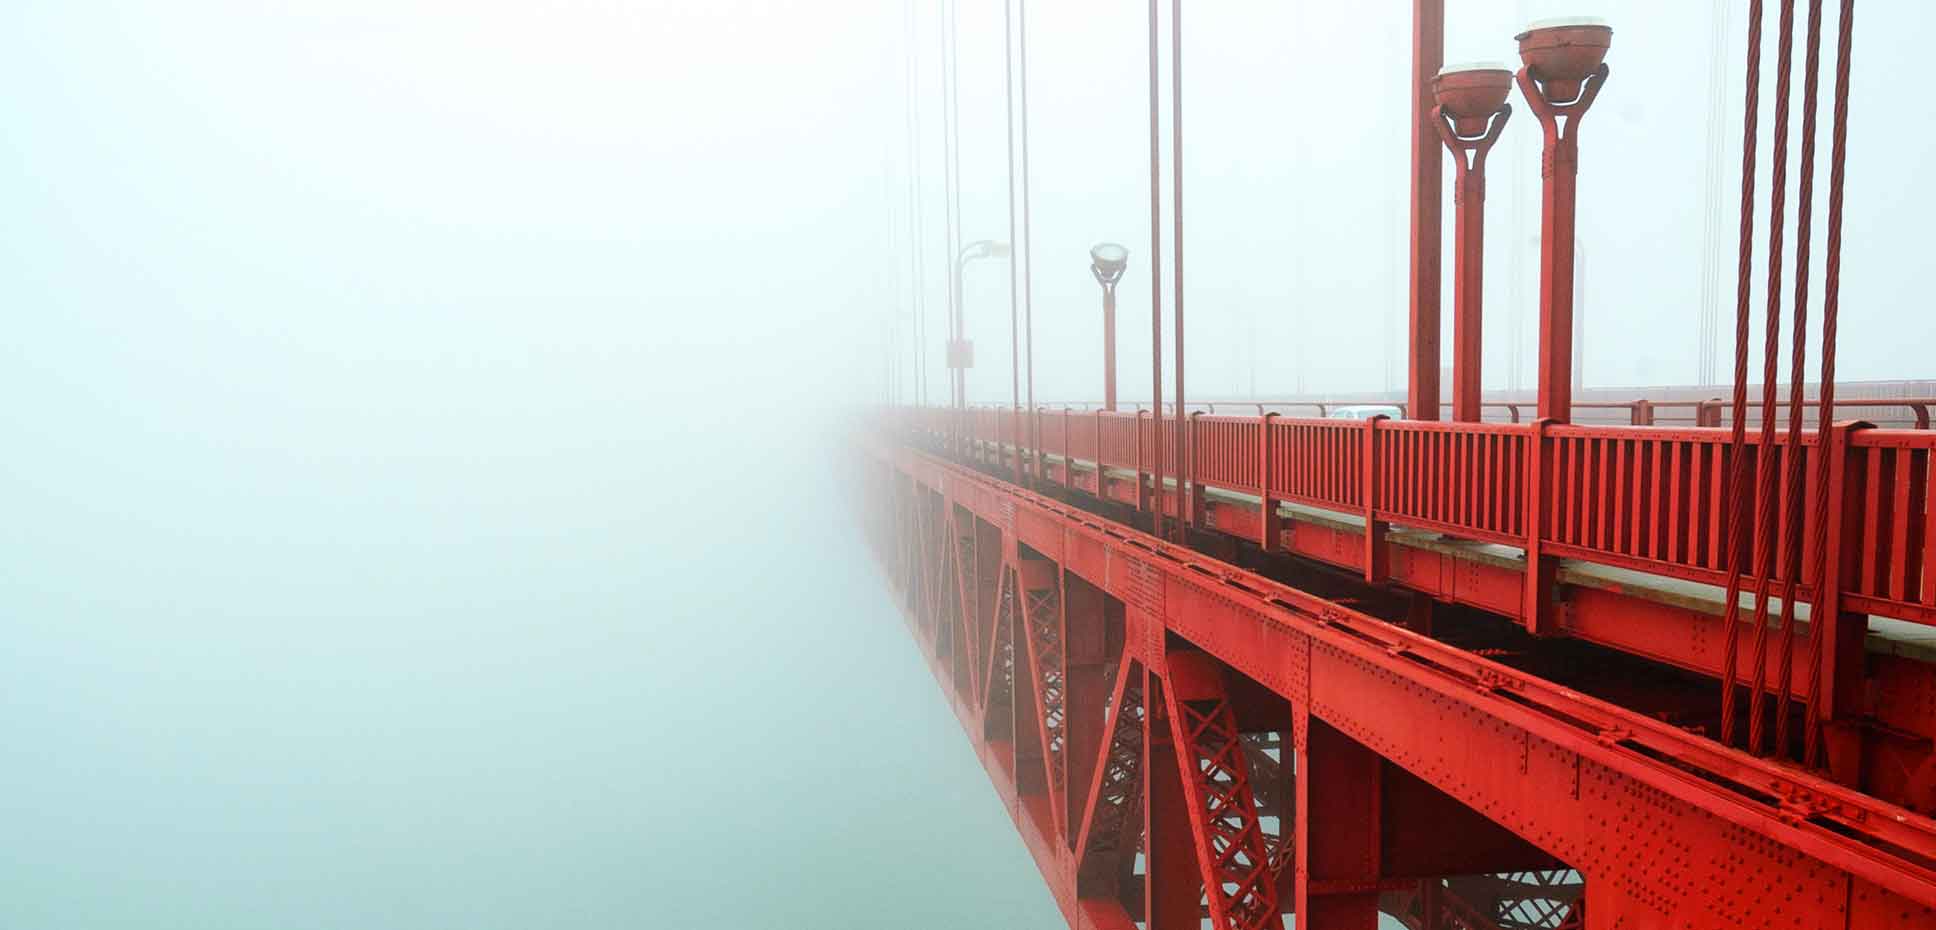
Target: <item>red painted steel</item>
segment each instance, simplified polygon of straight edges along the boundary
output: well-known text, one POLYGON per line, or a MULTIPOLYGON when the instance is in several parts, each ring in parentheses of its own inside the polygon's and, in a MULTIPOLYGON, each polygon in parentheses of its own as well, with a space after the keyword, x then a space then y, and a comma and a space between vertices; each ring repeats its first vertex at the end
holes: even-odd
MULTIPOLYGON (((869 533, 914 633, 1072 928, 1280 928, 1288 911, 1305 927, 1371 930, 1381 909, 1413 928, 1936 927, 1936 688, 1930 638, 1871 623, 1871 614, 1936 627, 1936 443, 1924 398, 1836 402, 1833 381, 1852 2, 1840 6, 1819 401, 1805 399, 1809 254, 1823 0, 1809 0, 1788 398, 1778 390, 1794 0, 1780 0, 1760 402, 1747 397, 1748 282, 1752 269, 1762 0, 1750 2, 1736 364, 1732 399, 1571 402, 1577 125, 1606 80, 1607 27, 1570 22, 1522 33, 1518 84, 1545 133, 1538 416, 1522 424, 1518 401, 1483 402, 1478 383, 1483 158, 1508 112, 1474 71, 1440 88, 1454 125, 1424 117, 1443 42, 1441 0, 1414 0, 1410 362, 1406 404, 1419 420, 1291 419, 1250 400, 1251 417, 1184 400, 1181 109, 1173 103, 1175 398, 1162 401, 1157 2, 1150 0, 1152 398, 1147 412, 1115 413, 1112 360, 1103 411, 1045 410, 1016 396, 1006 410, 887 410, 885 437, 863 438, 862 473, 877 483, 869 533), (1459 158, 1454 423, 1438 423, 1439 133, 1459 158), (1909 409, 1917 431, 1834 419, 1836 411, 1886 405, 1909 409), (1624 411, 1627 427, 1569 425, 1578 409, 1624 411), (1132 508, 1151 517, 1148 535, 1109 519, 1132 508), (1479 423, 1484 409, 1503 409, 1511 423, 1479 423)), ((1171 0, 1172 97, 1181 101, 1181 0, 1171 0)))
POLYGON ((1453 375, 1453 420, 1463 422, 1480 421, 1481 387, 1485 172, 1486 158, 1510 118, 1511 107, 1503 101, 1511 85, 1510 73, 1502 69, 1443 73, 1434 78, 1440 105, 1432 110, 1432 121, 1454 162, 1456 246, 1453 375), (1479 112, 1466 112, 1461 106, 1480 106, 1479 112))
POLYGON ((1442 159, 1438 131, 1431 114, 1437 105, 1431 82, 1443 64, 1444 0, 1413 0, 1410 139, 1409 291, 1407 397, 1409 408, 1421 419, 1437 419, 1440 402, 1440 349, 1442 194, 1442 159))
POLYGON ((1571 412, 1575 237, 1579 123, 1605 82, 1610 69, 1602 63, 1577 89, 1577 97, 1548 98, 1549 89, 1529 64, 1518 72, 1518 83, 1532 113, 1540 121, 1544 135, 1542 208, 1540 315, 1538 347, 1538 417, 1565 422, 1571 412))
MULTIPOLYGON (((1071 927, 1172 928, 1278 926, 1285 903, 1303 910, 1299 926, 1371 928, 1380 894, 1428 888, 1438 926, 1476 926, 1533 871, 1570 865, 1585 879, 1583 898, 1542 898, 1547 916, 1591 928, 1936 928, 1936 822, 1904 809, 1427 637, 898 443, 862 440, 862 473, 874 486, 869 532, 918 640, 1071 927), (982 685, 962 688, 960 654, 979 650, 982 685), (1267 746, 1287 733, 1291 751, 1276 761, 1245 743, 1267 746), (1438 880, 1459 874, 1503 876, 1483 882, 1438 880), (1274 786, 1285 778, 1296 785, 1292 804, 1274 786), (968 591, 984 567, 1000 578, 968 591), (1444 809, 1420 820, 1425 797, 1444 809), (1480 839, 1499 829, 1507 844, 1480 839)), ((909 443, 931 444, 923 415, 894 414, 909 443)), ((1483 463, 1484 455, 1447 446, 1443 455, 1483 463)))
MULTIPOLYGON (((1527 549, 1705 584, 1725 584, 1725 480, 1731 458, 1727 430, 1387 420, 1371 431, 1361 421, 1286 418, 1272 414, 1266 417, 1201 416, 1191 419, 1196 474, 1205 487, 1286 501, 1377 520, 1527 549), (1261 445, 1268 444, 1269 471, 1262 486, 1257 479, 1266 457, 1261 445), (1528 493, 1537 478, 1541 493, 1528 493)), ((1915 430, 1879 430, 1857 425, 1841 453, 1856 513, 1829 548, 1854 560, 1842 593, 1846 608, 1936 626, 1936 494, 1931 493, 1936 434, 1915 430)), ((1170 421, 1155 422, 1146 414, 1087 412, 1064 433, 1061 411, 1038 411, 1050 456, 1099 461, 1107 468, 1149 474, 1156 450, 1171 447, 1170 421)), ((1768 506, 1800 508, 1803 515, 1801 597, 1812 597, 1816 482, 1811 478, 1795 501, 1784 503, 1777 486, 1768 506)), ((1011 456, 1015 429, 1003 416, 978 416, 970 443, 1011 456)), ((943 411, 903 410, 900 422, 938 442, 946 433, 943 411)), ((1751 468, 1761 459, 1763 446, 1750 439, 1741 450, 1751 468)), ((1819 455, 1815 431, 1800 434, 1804 457, 1819 455)), ((1775 442, 1766 453, 1778 469, 1788 452, 1775 442)), ((1752 489, 1743 489, 1747 506, 1758 507, 1752 489)), ((1744 554, 1760 552, 1744 541, 1744 554)))

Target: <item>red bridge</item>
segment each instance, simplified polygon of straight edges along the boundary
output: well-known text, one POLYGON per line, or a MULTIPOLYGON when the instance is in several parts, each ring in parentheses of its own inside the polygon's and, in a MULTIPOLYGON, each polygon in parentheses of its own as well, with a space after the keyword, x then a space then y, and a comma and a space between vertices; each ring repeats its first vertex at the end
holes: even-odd
MULTIPOLYGON (((1147 406, 1121 409, 1110 359, 1102 404, 1043 410, 1016 385, 1007 408, 968 407, 959 375, 948 406, 885 406, 855 436, 869 538, 914 634, 1071 928, 1223 928, 1376 928, 1380 914, 1414 928, 1936 928, 1936 440, 1923 398, 1836 399, 1834 361, 1853 4, 1751 3, 1735 378, 1723 401, 1662 397, 1575 404, 1571 398, 1574 134, 1608 76, 1606 26, 1575 20, 1528 29, 1519 71, 1440 70, 1441 4, 1418 0, 1415 9, 1411 357, 1404 417, 1246 400, 1194 406, 1184 400, 1181 287, 1176 288, 1175 373, 1166 403, 1160 308, 1151 328, 1158 355, 1147 406), (1478 337, 1483 154, 1506 121, 1514 83, 1546 137, 1538 394, 1523 406, 1480 397, 1478 337), (1441 151, 1455 155, 1458 208, 1451 421, 1438 421, 1441 151), (1823 279, 1811 283, 1817 118, 1830 120, 1823 279), (1748 373, 1751 275, 1767 276, 1762 373, 1748 373), (1820 360, 1808 392, 1809 307, 1821 307, 1820 360), (1774 98, 1772 143, 1756 130, 1764 82, 1774 98), (1805 128, 1791 179, 1787 128, 1795 105, 1805 128), (1839 415, 1888 408, 1904 429, 1839 415), (1762 79, 1763 21, 1779 58, 1762 79), (1786 77, 1801 50, 1800 94, 1786 77)), ((1097 251, 1110 337, 1121 254, 1097 251)), ((1158 9, 1151 3, 1152 152, 1156 152, 1158 9)), ((1151 158, 1152 240, 1161 238, 1160 165, 1151 158)), ((955 314, 953 364, 970 364, 955 314)))

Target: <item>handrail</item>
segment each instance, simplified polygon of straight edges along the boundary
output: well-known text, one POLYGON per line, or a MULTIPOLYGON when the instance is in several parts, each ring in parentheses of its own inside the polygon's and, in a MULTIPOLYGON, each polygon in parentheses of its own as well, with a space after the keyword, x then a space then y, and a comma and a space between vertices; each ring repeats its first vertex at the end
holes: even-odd
MULTIPOLYGON (((1196 412, 1184 420, 1191 460, 1179 464, 1171 437, 1179 421, 1146 410, 1120 411, 1039 408, 1024 415, 1005 407, 970 407, 967 417, 947 408, 899 408, 894 421, 949 447, 1012 465, 1014 454, 1062 485, 1072 485, 1071 459, 1138 475, 1138 508, 1155 507, 1179 474, 1194 484, 1333 511, 1369 521, 1428 529, 1457 538, 1508 545, 1545 557, 1574 559, 1708 584, 1726 584, 1728 506, 1724 477, 1732 466, 1731 430, 1708 426, 1607 425, 1340 419, 1196 412), (1041 450, 1024 449, 1031 436, 1040 437, 1041 450), (1039 453, 1057 456, 1059 466, 1037 459, 1039 453)), ((1857 422, 1829 449, 1841 459, 1830 493, 1844 500, 1829 546, 1849 563, 1836 569, 1842 608, 1936 625, 1936 431, 1924 429, 1876 429, 1857 422)), ((1800 590, 1812 597, 1816 528, 1811 515, 1803 528, 1800 590)), ((1788 450, 1751 439, 1741 450, 1751 465, 1762 456, 1786 457, 1788 450)), ((1822 444, 1813 430, 1803 432, 1802 455, 1815 455, 1822 444)), ((1805 492, 1803 514, 1815 513, 1813 484, 1805 492)))
MULTIPOLYGON (((1629 425, 1642 426, 1654 425, 1665 411, 1681 411, 1671 419, 1686 420, 1698 426, 1721 427, 1730 402, 1721 398, 1660 400, 1648 398, 1614 401, 1576 401, 1570 406, 1573 413, 1590 410, 1626 411, 1629 425)), ((1232 409, 1248 410, 1260 416, 1269 409, 1314 408, 1320 418, 1327 416, 1331 408, 1347 406, 1391 406, 1408 415, 1410 406, 1403 400, 1261 400, 1190 401, 1185 408, 1198 409, 1213 415, 1232 409)), ((1907 410, 1914 429, 1927 431, 1932 425, 1931 408, 1936 407, 1936 395, 1893 398, 1837 398, 1834 403, 1835 410, 1844 413, 1861 410, 1886 409, 1907 410)), ((1532 401, 1484 401, 1481 410, 1505 410, 1510 422, 1526 422, 1532 401)), ((1104 406, 1098 401, 1069 401, 1053 406, 1069 406, 1079 410, 1100 410, 1104 406)), ((971 409, 987 407, 1010 409, 1008 404, 972 404, 971 409)), ((1147 402, 1125 402, 1127 409, 1147 409, 1147 402)), ((1750 399, 1745 406, 1757 410, 1763 406, 1760 399, 1750 399)), ((1819 400, 1803 400, 1803 408, 1820 408, 1819 400)), ((1778 411, 1789 406, 1787 400, 1778 400, 1773 407, 1778 411)), ((1174 413, 1174 402, 1164 402, 1165 412, 1174 413)), ((1440 409, 1450 409, 1451 403, 1441 402, 1440 409)))

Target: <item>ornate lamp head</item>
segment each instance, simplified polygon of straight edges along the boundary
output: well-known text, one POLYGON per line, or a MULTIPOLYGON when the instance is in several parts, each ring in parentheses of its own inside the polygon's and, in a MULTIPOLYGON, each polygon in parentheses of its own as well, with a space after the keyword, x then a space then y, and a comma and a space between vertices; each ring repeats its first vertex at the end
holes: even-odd
POLYGON ((1492 118, 1504 106, 1512 85, 1513 75, 1503 64, 1495 62, 1481 62, 1444 67, 1435 78, 1433 86, 1436 100, 1442 113, 1451 119, 1458 136, 1470 138, 1484 135, 1492 118))
POLYGON ((1541 87, 1547 100, 1555 104, 1570 103, 1580 96, 1583 82, 1600 67, 1610 47, 1612 29, 1604 21, 1594 17, 1565 17, 1535 21, 1517 36, 1522 60, 1541 87))
POLYGON ((1092 259, 1092 272, 1098 282, 1106 287, 1114 285, 1120 278, 1125 270, 1129 253, 1125 247, 1115 243, 1104 242, 1093 246, 1090 252, 1092 259))

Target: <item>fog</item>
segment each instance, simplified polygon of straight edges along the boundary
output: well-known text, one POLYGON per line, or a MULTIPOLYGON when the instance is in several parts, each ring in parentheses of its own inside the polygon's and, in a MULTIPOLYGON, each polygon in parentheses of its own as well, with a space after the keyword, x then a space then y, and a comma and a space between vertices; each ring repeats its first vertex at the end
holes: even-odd
MULTIPOLYGON (((1059 927, 1047 893, 905 633, 854 527, 841 429, 855 404, 915 390, 885 381, 890 348, 908 369, 917 304, 937 334, 945 298, 936 9, 880 0, 847 2, 68 2, 17 0, 0 11, 0 204, 0 432, 0 926, 42 928, 1059 927), (909 237, 908 32, 916 36, 921 272, 909 237)), ((1194 6, 1184 29, 1192 392, 1315 391, 1389 387, 1403 306, 1404 15, 1329 4, 1230 3, 1194 6)), ((1028 11, 1037 397, 1082 400, 1100 391, 1089 243, 1114 238, 1133 250, 1122 306, 1125 395, 1148 365, 1147 119, 1141 9, 1037 2, 1028 11)), ((1610 385, 1690 381, 1701 274, 1707 26, 1663 23, 1652 3, 1584 3, 1616 21, 1615 76, 1586 126, 1580 233, 1618 325, 1592 329, 1588 377, 1610 385)), ((1874 77, 1904 68, 1927 10, 1880 4, 1861 47, 1842 356, 1848 378, 1917 377, 1931 332, 1896 301, 1914 272, 1913 200, 1883 195, 1877 180, 1929 165, 1927 131, 1877 126, 1909 94, 1874 77)), ((999 4, 961 4, 962 238, 1008 239, 999 4)), ((966 285, 977 399, 1007 399, 1009 268, 976 264, 966 285)), ((1535 124, 1520 111, 1493 163, 1494 242, 1524 240, 1536 227, 1535 124)), ((1531 263, 1496 249, 1492 277, 1488 383, 1508 386, 1512 341, 1531 346, 1531 263)), ((1450 3, 1447 59, 1507 58, 1514 24, 1547 4, 1450 3)), ((926 342, 939 397, 939 337, 926 342)))
POLYGON ((242 4, 9 4, 1 16, 6 220, 0 270, 8 334, 0 343, 0 644, 0 926, 25 928, 1048 927, 1048 895, 898 621, 845 508, 828 413, 858 396, 854 372, 880 351, 853 348, 881 266, 876 71, 898 29, 887 5, 837 29, 803 4, 242 4), (851 43, 861 54, 829 55, 810 35, 851 43))

